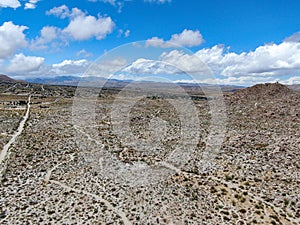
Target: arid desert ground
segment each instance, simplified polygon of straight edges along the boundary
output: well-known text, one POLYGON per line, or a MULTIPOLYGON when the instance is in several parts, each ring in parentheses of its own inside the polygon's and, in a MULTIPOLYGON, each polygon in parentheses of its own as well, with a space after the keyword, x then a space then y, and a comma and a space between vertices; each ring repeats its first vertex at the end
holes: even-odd
MULTIPOLYGON (((201 98, 202 94, 199 90, 186 90, 190 94, 199 96, 191 99, 198 112, 197 119, 200 128, 199 139, 192 155, 188 160, 184 160, 185 155, 178 155, 178 160, 184 161, 179 168, 167 166, 162 162, 180 141, 182 125, 179 116, 165 98, 154 96, 141 99, 131 109, 130 125, 132 133, 138 139, 146 139, 152 135, 160 142, 155 150, 139 151, 120 139, 113 131, 113 122, 110 118, 111 107, 119 90, 111 89, 103 90, 95 102, 95 125, 87 126, 74 125, 73 111, 75 87, 45 85, 21 83, 1 83, 0 88, 0 147, 2 151, 18 131, 15 141, 8 146, 6 154, 2 153, 1 165, 0 204, 0 224, 186 224, 293 224, 300 225, 300 94, 279 83, 271 84, 261 84, 235 91, 224 91, 223 96, 226 112, 226 130, 220 148, 210 160, 210 168, 203 169, 203 159, 200 155, 205 151, 211 115, 209 102, 212 98, 201 98), (137 174, 125 168, 138 164, 153 168, 157 181, 138 182, 149 172, 137 174), (114 165, 109 161, 100 161, 102 153, 110 155, 114 165), (165 130, 161 130, 161 123, 165 124, 165 130)), ((125 97, 119 101, 128 101, 125 97)), ((90 101, 82 97, 82 101, 90 101)))

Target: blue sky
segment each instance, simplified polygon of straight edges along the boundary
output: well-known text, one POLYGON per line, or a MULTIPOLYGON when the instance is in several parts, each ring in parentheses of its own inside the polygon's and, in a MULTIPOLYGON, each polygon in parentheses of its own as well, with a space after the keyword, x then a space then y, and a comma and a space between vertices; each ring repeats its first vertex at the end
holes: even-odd
MULTIPOLYGON (((80 0, 76 1, 66 0, 0 0, 0 72, 18 78, 69 75, 81 75, 86 69, 90 63, 106 52, 123 44, 142 40, 151 45, 160 48, 169 54, 168 61, 164 58, 166 63, 181 63, 187 66, 196 68, 196 65, 188 65, 184 54, 179 55, 173 50, 168 49, 167 45, 172 43, 189 49, 213 70, 216 76, 216 80, 204 80, 211 83, 251 85, 255 83, 279 81, 285 83, 300 83, 300 16, 300 1, 282 0, 223 1, 219 0, 202 1, 164 0, 80 0)), ((161 66, 149 61, 136 59, 141 63, 136 71, 143 73, 142 66, 149 67, 158 68, 162 71, 161 66)), ((145 60, 158 60, 151 58, 145 60)), ((164 73, 170 74, 168 70, 164 73)))

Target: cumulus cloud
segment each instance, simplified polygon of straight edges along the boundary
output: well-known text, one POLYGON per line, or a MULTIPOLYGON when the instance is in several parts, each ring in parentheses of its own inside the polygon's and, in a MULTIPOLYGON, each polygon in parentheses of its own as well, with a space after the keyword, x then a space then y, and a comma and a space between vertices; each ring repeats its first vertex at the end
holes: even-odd
MULTIPOLYGON (((203 61, 215 68, 215 65, 219 64, 220 74, 226 76, 273 76, 290 75, 296 73, 300 71, 300 43, 288 42, 284 42, 280 44, 272 44, 260 46, 253 51, 248 52, 244 52, 240 54, 232 53, 231 52, 225 53, 224 48, 223 51, 218 53, 220 55, 215 55, 216 60, 206 61, 203 57, 203 61), (218 60, 219 62, 215 61, 218 60)), ((200 58, 206 53, 199 51, 197 54, 200 58)))
POLYGON ((89 75, 97 76, 108 77, 112 74, 117 73, 115 72, 119 72, 128 64, 127 59, 119 57, 121 58, 117 58, 109 60, 102 61, 102 59, 100 62, 93 64, 92 65, 89 69, 89 75))
POLYGON ((198 46, 204 42, 204 40, 202 36, 198 30, 194 31, 185 29, 182 33, 178 34, 173 34, 169 42, 173 44, 181 46, 185 46, 189 47, 198 46))
POLYGON ((83 11, 75 7, 70 10, 66 5, 62 5, 58 7, 55 7, 46 12, 46 15, 53 15, 62 19, 68 18, 73 19, 71 18, 75 18, 79 16, 83 16, 86 14, 83 11))
POLYGON ((25 38, 24 30, 28 29, 29 28, 25 26, 21 26, 13 24, 13 22, 4 22, 2 26, 0 26, 0 59, 4 59, 10 56, 18 49, 26 46, 27 42, 25 38))
POLYGON ((61 75, 70 74, 74 75, 82 73, 85 71, 90 63, 85 59, 81 59, 79 60, 65 60, 59 63, 55 64, 52 65, 50 70, 49 73, 57 75, 61 75))
POLYGON ((14 57, 11 61, 10 64, 4 71, 9 74, 14 76, 23 77, 27 76, 28 77, 40 77, 42 76, 47 77, 51 76, 70 75, 74 75, 74 76, 83 74, 91 63, 87 59, 74 60, 64 60, 58 63, 48 65, 44 63, 44 58, 31 56, 26 56, 19 54, 14 57))
POLYGON ((49 15, 54 15, 63 19, 68 17, 70 20, 68 26, 62 30, 62 33, 71 38, 78 41, 87 40, 92 38, 96 38, 98 40, 104 39, 106 36, 112 32, 115 26, 114 22, 112 21, 111 17, 103 16, 102 17, 99 13, 97 17, 88 15, 76 7, 71 10, 65 5, 59 7, 55 7, 45 13, 49 15))
POLYGON ((68 7, 66 5, 62 5, 58 7, 55 7, 46 12, 47 15, 55 15, 53 16, 59 17, 63 19, 70 16, 70 12, 68 7))
POLYGON ((82 49, 76 53, 76 56, 79 57, 80 56, 89 57, 93 55, 92 53, 88 52, 84 49, 82 49))
MULTIPOLYGON (((222 45, 217 45, 210 48, 205 48, 198 51, 193 54, 187 54, 186 52, 178 50, 167 51, 162 53, 158 61, 142 58, 138 59, 122 71, 132 74, 174 74, 174 75, 187 73, 192 75, 203 82, 210 83, 248 85, 257 83, 268 82, 274 82, 278 81, 286 84, 299 83, 300 77, 300 42, 283 42, 279 44, 268 44, 260 46, 253 51, 240 53, 230 52, 229 49, 222 45), (212 78, 210 71, 218 77, 216 80, 212 78)), ((177 81, 188 82, 185 80, 179 80, 177 81)))
POLYGON ((26 3, 25 4, 24 10, 25 8, 25 10, 28 9, 35 9, 36 8, 36 4, 41 0, 30 0, 26 3))
POLYGON ((36 38, 36 39, 32 41, 31 46, 32 49, 43 49, 49 47, 45 44, 47 44, 58 38, 61 31, 59 28, 52 26, 46 26, 42 28, 40 32, 40 36, 36 38))
POLYGON ((25 56, 25 55, 21 53, 22 54, 16 54, 10 61, 8 66, 7 67, 7 72, 17 74, 35 71, 39 70, 39 69, 44 62, 44 58, 43 57, 29 56, 25 56))
POLYGON ((56 38, 57 38, 58 29, 56 27, 50 26, 46 26, 42 28, 41 33, 41 37, 40 42, 45 43, 46 43, 50 42, 56 38))
POLYGON ((152 38, 147 40, 146 42, 146 46, 161 47, 169 47, 170 45, 161 38, 156 37, 152 37, 152 38))
POLYGON ((300 76, 293 76, 285 80, 280 81, 281 83, 289 85, 296 84, 300 84, 300 76))
POLYGON ((159 74, 174 74, 181 73, 181 71, 174 66, 166 63, 164 63, 161 61, 152 60, 141 58, 135 61, 130 65, 122 70, 122 72, 135 75, 144 74, 156 75, 159 74))
POLYGON ((4 8, 8 8, 8 7, 16 9, 17 8, 21 6, 20 2, 17 0, 1 0, 0 3, 0 7, 4 8))
POLYGON ((85 65, 87 64, 87 60, 86 59, 83 59, 79 60, 65 60, 60 63, 56 64, 53 64, 53 67, 56 68, 62 68, 66 66, 72 65, 73 66, 80 66, 85 65))
POLYGON ((196 31, 184 29, 181 33, 177 34, 173 34, 170 39, 171 40, 165 41, 162 38, 154 37, 146 41, 146 46, 161 47, 166 48, 175 45, 185 47, 192 47, 201 45, 204 41, 204 40, 199 30, 194 30, 196 31))
POLYGON ((86 40, 91 38, 94 37, 98 40, 104 39, 105 38, 107 34, 111 33, 114 27, 114 23, 110 17, 101 17, 99 14, 97 18, 93 16, 87 16, 83 15, 85 16, 78 16, 71 20, 69 24, 63 31, 65 33, 71 36, 73 39, 78 40, 86 40))
POLYGON ((161 59, 174 65, 181 65, 188 71, 193 73, 202 71, 204 65, 198 65, 198 61, 195 56, 211 68, 215 74, 218 74, 229 77, 254 76, 252 77, 260 76, 271 77, 276 76, 291 75, 291 74, 300 72, 300 43, 290 42, 283 42, 280 44, 271 44, 260 46, 253 51, 247 52, 243 52, 239 54, 232 52, 230 52, 223 46, 218 45, 211 48, 207 48, 199 50, 193 55, 186 54, 176 50, 162 54, 161 59))
POLYGON ((177 50, 173 50, 173 51, 167 53, 163 53, 160 58, 163 62, 176 66, 177 66, 183 71, 190 74, 207 75, 208 71, 208 67, 200 60, 200 58, 193 54, 187 54, 181 51, 177 50))

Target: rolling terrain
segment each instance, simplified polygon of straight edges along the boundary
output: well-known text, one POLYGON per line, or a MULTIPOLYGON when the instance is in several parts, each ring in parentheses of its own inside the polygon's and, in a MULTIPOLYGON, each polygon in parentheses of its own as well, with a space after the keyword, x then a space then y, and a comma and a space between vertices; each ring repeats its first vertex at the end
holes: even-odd
MULTIPOLYGON (((192 155, 186 160, 184 150, 176 158, 168 157, 182 138, 183 125, 179 114, 171 103, 175 97, 158 95, 151 92, 148 97, 139 99, 131 108, 129 125, 133 135, 139 140, 149 140, 154 137, 153 143, 159 143, 152 149, 152 143, 143 151, 128 142, 122 140, 115 131, 115 127, 122 122, 122 118, 112 119, 113 104, 122 105, 132 100, 131 94, 119 99, 121 87, 103 89, 95 101, 84 95, 78 95, 74 86, 59 86, 18 82, 4 77, 0 86, 0 113, 1 124, 0 145, 2 152, 0 168, 0 224, 248 224, 300 224, 300 210, 300 163, 300 94, 281 84, 260 84, 247 88, 224 92, 222 99, 226 108, 226 131, 220 147, 217 152, 207 150, 212 119, 211 102, 216 96, 205 96, 199 89, 192 87, 184 88, 190 96, 199 96, 191 100, 198 112, 195 120, 195 115, 186 114, 188 120, 196 121, 200 131, 198 141, 192 155), (76 99, 87 107, 81 111, 86 115, 91 114, 90 105, 94 104, 95 122, 88 127, 86 121, 74 122, 74 103, 76 99), (137 174, 134 169, 138 165, 144 168, 149 168, 163 178, 152 182, 148 178, 158 178, 147 173, 151 170, 145 169, 143 174, 137 174), (209 154, 209 167, 204 167, 204 153, 209 154), (3 153, 4 146, 10 142, 9 148, 3 153), (107 156, 108 162, 99 160, 107 156)), ((187 123, 187 129, 193 128, 193 123, 187 123)), ((92 93, 94 89, 86 88, 86 93, 92 93)), ((190 143, 183 143, 182 150, 190 143)), ((128 90, 133 94, 137 90, 128 90)))

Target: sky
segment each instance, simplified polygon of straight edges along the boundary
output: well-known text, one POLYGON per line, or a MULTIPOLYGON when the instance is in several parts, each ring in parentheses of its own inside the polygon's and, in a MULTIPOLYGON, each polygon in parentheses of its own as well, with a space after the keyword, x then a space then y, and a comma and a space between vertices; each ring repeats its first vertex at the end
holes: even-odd
POLYGON ((223 84, 248 85, 259 83, 278 81, 285 84, 300 84, 300 0, 257 0, 245 1, 229 0, 225 1, 219 0, 202 1, 190 0, 57 0, 0 0, 0 73, 9 75, 14 78, 25 79, 35 77, 50 77, 70 75, 80 76, 87 70, 89 65, 103 55, 110 54, 111 50, 128 43, 144 41, 144 51, 152 51, 153 54, 141 54, 130 60, 126 59, 134 49, 119 48, 130 51, 105 63, 111 67, 107 70, 112 72, 114 66, 124 66, 122 75, 131 73, 152 74, 159 76, 166 74, 173 76, 175 81, 188 81, 183 77, 178 75, 178 71, 165 64, 180 65, 187 73, 204 71, 197 60, 192 60, 197 57, 212 70, 215 76, 199 78, 202 82, 223 84), (174 45, 179 48, 170 48, 174 45))

